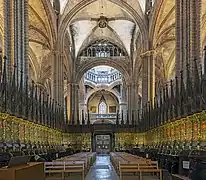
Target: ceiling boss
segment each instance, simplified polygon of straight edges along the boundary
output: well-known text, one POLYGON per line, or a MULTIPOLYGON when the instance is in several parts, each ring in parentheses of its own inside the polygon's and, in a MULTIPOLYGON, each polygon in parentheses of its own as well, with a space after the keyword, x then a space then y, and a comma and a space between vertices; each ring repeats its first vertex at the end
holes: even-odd
POLYGON ((99 21, 98 19, 98 24, 100 28, 106 28, 108 24, 108 19, 104 16, 100 16, 99 21))

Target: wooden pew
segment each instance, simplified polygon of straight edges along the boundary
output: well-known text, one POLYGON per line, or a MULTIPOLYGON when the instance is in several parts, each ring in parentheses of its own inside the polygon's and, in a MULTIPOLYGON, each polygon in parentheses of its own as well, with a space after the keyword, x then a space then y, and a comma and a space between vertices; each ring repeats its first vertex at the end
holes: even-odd
POLYGON ((82 180, 84 180, 85 174, 85 168, 84 161, 69 161, 65 162, 65 167, 64 172, 67 173, 81 173, 82 175, 82 180))
POLYGON ((136 156, 128 154, 129 153, 112 153, 110 154, 111 158, 111 161, 116 170, 120 177, 120 180, 122 180, 122 173, 138 173, 140 177, 140 180, 142 180, 142 177, 144 173, 159 173, 160 177, 160 180, 162 180, 162 170, 158 168, 158 163, 155 161, 151 161, 151 160, 136 156))
POLYGON ((48 175, 53 174, 61 174, 61 179, 64 179, 64 163, 60 162, 45 162, 45 174, 50 174, 48 175))
POLYGON ((77 154, 76 154, 58 159, 52 162, 46 162, 45 165, 45 173, 52 174, 61 173, 62 175, 62 179, 64 179, 66 174, 71 173, 81 173, 82 175, 82 180, 84 180, 84 178, 91 165, 93 164, 96 154, 97 153, 79 153, 77 154))

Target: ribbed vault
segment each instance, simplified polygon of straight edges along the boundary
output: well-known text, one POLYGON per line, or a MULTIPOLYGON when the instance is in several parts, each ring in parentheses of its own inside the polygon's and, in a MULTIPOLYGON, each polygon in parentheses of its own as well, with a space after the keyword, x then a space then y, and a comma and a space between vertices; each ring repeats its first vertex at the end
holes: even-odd
POLYGON ((154 15, 152 23, 153 23, 153 27, 151 28, 150 35, 153 42, 153 48, 155 52, 154 55, 156 63, 156 68, 155 72, 156 82, 158 86, 160 86, 166 82, 167 82, 172 78, 174 78, 175 74, 175 1, 160 0, 157 4, 154 15))

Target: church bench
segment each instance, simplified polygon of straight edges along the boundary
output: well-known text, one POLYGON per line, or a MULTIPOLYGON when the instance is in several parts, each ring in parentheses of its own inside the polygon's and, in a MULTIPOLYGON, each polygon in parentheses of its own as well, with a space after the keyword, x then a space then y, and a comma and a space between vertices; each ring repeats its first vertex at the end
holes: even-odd
POLYGON ((146 173, 159 173, 160 179, 161 180, 162 180, 162 170, 158 168, 158 166, 150 164, 147 163, 142 161, 143 162, 136 162, 121 164, 121 161, 119 165, 119 170, 120 180, 122 179, 122 173, 139 173, 140 179, 141 180, 142 180, 143 174, 146 173))
POLYGON ((44 169, 45 174, 50 174, 48 175, 53 174, 61 174, 61 179, 64 179, 64 163, 60 162, 45 162, 45 169, 44 167, 45 171, 44 169))
POLYGON ((160 180, 162 180, 162 170, 158 168, 158 162, 156 161, 152 161, 152 160, 136 156, 125 153, 112 153, 110 154, 112 163, 120 177, 120 180, 122 179, 122 174, 125 173, 138 173, 140 177, 140 180, 142 180, 142 177, 144 173, 152 173, 154 174, 159 172, 160 180))
POLYGON ((83 161, 65 161, 67 162, 63 162, 65 163, 65 167, 64 172, 67 173, 81 173, 82 175, 82 180, 84 180, 85 174, 86 176, 85 171, 85 162, 83 161))
POLYGON ((60 158, 52 162, 46 162, 45 165, 45 173, 51 174, 60 173, 62 174, 62 178, 66 177, 64 176, 70 173, 81 173, 82 175, 82 180, 84 180, 86 173, 89 169, 96 155, 95 153, 80 153, 69 156, 60 158))

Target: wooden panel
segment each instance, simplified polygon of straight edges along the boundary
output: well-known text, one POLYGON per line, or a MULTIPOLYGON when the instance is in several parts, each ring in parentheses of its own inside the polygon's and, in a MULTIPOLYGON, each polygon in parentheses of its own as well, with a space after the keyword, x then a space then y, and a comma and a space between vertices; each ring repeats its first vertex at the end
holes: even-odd
POLYGON ((44 163, 29 163, 28 165, 24 165, 10 168, 6 169, 0 169, 0 180, 34 180, 43 180, 45 179, 44 168, 44 163))

